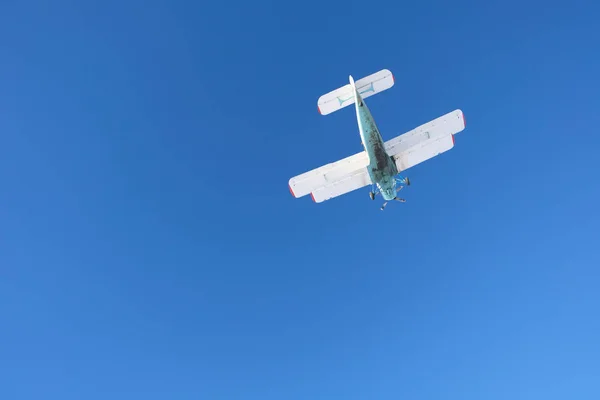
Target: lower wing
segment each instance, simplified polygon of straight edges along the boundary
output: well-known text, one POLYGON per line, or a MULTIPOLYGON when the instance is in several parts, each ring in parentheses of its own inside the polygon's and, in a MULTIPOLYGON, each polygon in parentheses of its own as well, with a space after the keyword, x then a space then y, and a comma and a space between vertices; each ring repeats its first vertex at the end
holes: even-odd
POLYGON ((358 171, 335 182, 329 185, 321 187, 311 193, 313 200, 318 203, 334 198, 358 189, 362 188, 371 184, 371 181, 366 167, 358 171))
POLYGON ((310 193, 314 201, 319 203, 371 184, 367 168, 369 161, 368 156, 366 152, 362 152, 312 170, 292 178, 289 181, 289 188, 293 196, 297 198, 302 197, 310 193))
POLYGON ((453 148, 454 144, 454 139, 453 135, 465 129, 465 119, 462 110, 456 110, 451 112, 392 139, 385 143, 386 151, 395 161, 398 171, 401 172, 436 156, 453 148))

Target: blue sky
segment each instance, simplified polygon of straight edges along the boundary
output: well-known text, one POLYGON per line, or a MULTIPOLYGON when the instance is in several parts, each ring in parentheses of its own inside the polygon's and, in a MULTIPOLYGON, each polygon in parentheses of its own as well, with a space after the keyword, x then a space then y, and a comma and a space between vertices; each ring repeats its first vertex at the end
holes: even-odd
POLYGON ((555 9, 549 2, 370 2, 211 2, 140 0, 90 3, 71 1, 4 1, 0 7, 0 272, 0 398, 7 399, 397 399, 596 399, 600 397, 598 202, 599 88, 597 5, 572 2, 555 9), (396 86, 368 101, 386 140, 457 108, 464 110, 468 128, 457 136, 455 149, 411 170, 406 204, 391 204, 383 214, 365 189, 319 205, 289 195, 288 178, 360 150, 360 141, 351 108, 323 118, 315 105, 320 94, 384 68, 394 71, 396 86))

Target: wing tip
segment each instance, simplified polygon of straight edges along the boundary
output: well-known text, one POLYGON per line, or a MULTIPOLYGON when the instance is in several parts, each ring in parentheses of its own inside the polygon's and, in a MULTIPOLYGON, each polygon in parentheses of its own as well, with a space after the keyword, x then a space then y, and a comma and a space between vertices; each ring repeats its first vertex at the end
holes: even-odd
POLYGON ((385 68, 380 71, 384 74, 389 74, 389 76, 391 77, 392 83, 391 81, 391 86, 394 86, 395 82, 395 77, 393 73, 390 69, 386 68, 385 68))
POLYGON ((288 183, 289 190, 293 197, 296 198, 297 198, 297 197, 293 191, 292 187, 290 183, 288 183))

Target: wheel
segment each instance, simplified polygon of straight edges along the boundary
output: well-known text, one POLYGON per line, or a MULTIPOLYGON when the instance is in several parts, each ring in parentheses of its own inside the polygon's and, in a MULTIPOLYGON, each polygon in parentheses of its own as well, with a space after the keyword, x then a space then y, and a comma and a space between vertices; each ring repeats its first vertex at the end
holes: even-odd
POLYGON ((372 201, 373 200, 375 199, 375 194, 372 192, 370 192, 369 195, 372 201))
POLYGON ((409 186, 410 186, 410 180, 407 176, 406 181, 406 185, 409 186))

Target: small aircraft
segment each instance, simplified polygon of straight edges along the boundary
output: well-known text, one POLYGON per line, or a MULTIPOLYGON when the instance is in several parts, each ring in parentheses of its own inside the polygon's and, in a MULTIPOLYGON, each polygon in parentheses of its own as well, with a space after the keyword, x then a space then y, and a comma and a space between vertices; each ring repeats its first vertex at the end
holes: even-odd
POLYGON ((422 125, 408 132, 384 142, 371 113, 365 102, 366 98, 391 88, 394 84, 394 77, 389 70, 385 69, 356 81, 349 75, 349 83, 318 98, 318 109, 321 115, 327 115, 355 103, 356 114, 361 141, 364 151, 293 177, 289 181, 289 188, 292 195, 297 198, 302 197, 310 193, 313 201, 319 203, 364 187, 372 184, 369 196, 373 200, 380 193, 385 201, 380 210, 384 210, 389 201, 406 202, 396 194, 405 186, 410 186, 410 178, 399 175, 408 169, 453 148, 455 134, 465 129, 465 118, 463 112, 458 109, 422 125))

